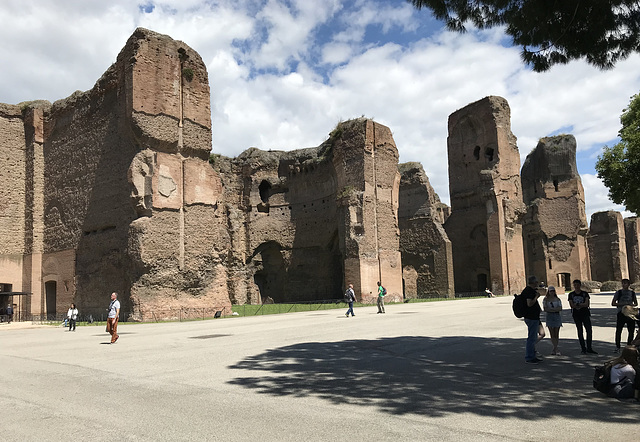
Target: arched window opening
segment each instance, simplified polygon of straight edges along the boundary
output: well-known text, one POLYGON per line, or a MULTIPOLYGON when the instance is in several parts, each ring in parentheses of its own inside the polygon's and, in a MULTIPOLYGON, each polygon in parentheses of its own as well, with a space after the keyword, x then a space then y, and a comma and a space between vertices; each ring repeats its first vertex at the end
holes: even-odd
POLYGON ((485 151, 485 156, 489 162, 492 162, 494 158, 494 149, 489 147, 487 147, 485 151))
POLYGON ((267 203, 271 194, 271 187, 272 187, 268 181, 264 180, 263 180, 259 186, 259 191, 260 197, 263 203, 267 203))

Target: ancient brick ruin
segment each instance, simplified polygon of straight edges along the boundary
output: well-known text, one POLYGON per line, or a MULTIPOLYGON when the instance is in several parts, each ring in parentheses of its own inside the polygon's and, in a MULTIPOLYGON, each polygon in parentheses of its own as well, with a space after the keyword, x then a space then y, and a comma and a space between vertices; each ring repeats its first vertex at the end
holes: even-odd
POLYGON ((397 214, 399 181, 398 153, 390 131, 387 127, 366 119, 358 119, 339 124, 325 143, 318 147, 288 152, 265 152, 252 148, 233 159, 218 158, 213 166, 222 179, 230 224, 229 275, 231 300, 237 303, 257 303, 268 296, 276 302, 333 299, 340 296, 346 284, 353 283, 358 299, 373 301, 377 295, 377 281, 383 281, 391 299, 402 300, 402 281, 397 214))
POLYGON ((523 222, 526 269, 541 280, 569 291, 573 289, 571 283, 573 279, 591 280, 590 264, 586 240, 588 227, 585 210, 584 192, 576 164, 576 139, 571 135, 562 135, 541 139, 536 147, 527 157, 523 165, 521 173, 524 201, 527 206, 527 212, 523 222))
POLYGON ((515 138, 510 129, 510 110, 506 100, 500 97, 487 97, 453 113, 449 118, 448 150, 451 214, 444 225, 452 244, 456 291, 483 291, 488 287, 494 294, 508 294, 518 291, 526 279, 523 252, 521 219, 525 212, 519 175, 520 157, 515 138))
POLYGON ((400 250, 402 254, 404 293, 406 298, 422 298, 437 295, 445 297, 454 292, 453 260, 451 243, 444 229, 443 225, 449 215, 449 207, 442 203, 430 183, 420 163, 404 163, 399 165, 401 175, 398 216, 400 231, 400 250))
POLYGON ((589 254, 592 265, 592 278, 597 281, 619 281, 623 278, 629 278, 624 222, 621 213, 614 211, 605 211, 603 212, 597 212, 592 215, 587 239, 589 250, 589 254))
POLYGON ((151 319, 157 312, 171 308, 194 307, 228 310, 232 303, 340 298, 346 283, 353 283, 359 299, 373 300, 380 279, 388 290, 390 300, 402 300, 402 279, 397 212, 400 175, 397 169, 398 153, 389 129, 365 118, 340 124, 321 147, 290 152, 263 152, 251 148, 235 159, 218 157, 213 166, 208 162, 211 146, 210 95, 206 68, 199 55, 182 42, 139 28, 92 90, 53 103, 37 102, 1 106, 2 167, 9 172, 2 196, 6 204, 1 217, 0 281, 13 290, 33 293, 27 313, 52 315, 75 301, 84 312, 102 311, 111 291, 120 292, 124 310, 134 319, 151 319))
POLYGON ((640 282, 640 223, 638 217, 630 217, 624 219, 625 233, 627 258, 628 266, 629 278, 631 281, 640 282))
MULTIPOLYGON (((208 75, 200 56, 183 42, 140 28, 129 39, 116 60, 91 89, 55 102, 36 101, 14 105, 0 104, 0 166, 4 172, 0 195, 0 292, 31 294, 20 308, 23 315, 56 315, 74 301, 83 313, 103 312, 111 291, 119 291, 125 316, 135 321, 171 317, 167 310, 198 308, 207 316, 222 309, 228 315, 232 304, 338 299, 351 282, 360 301, 374 302, 379 280, 388 288, 388 301, 481 292, 487 287, 497 294, 520 292, 529 272, 564 286, 569 278, 589 279, 589 260, 585 243, 584 195, 575 166, 575 141, 570 137, 543 138, 519 175, 520 155, 511 130, 509 104, 501 97, 487 97, 450 115, 448 143, 451 209, 439 201, 420 163, 398 164, 399 154, 389 128, 365 118, 340 123, 319 146, 287 152, 250 148, 234 159, 210 154, 212 140, 208 75)), ((612 224, 595 218, 588 237, 593 279, 616 279, 626 274, 627 258, 610 246, 612 230, 619 247, 633 249, 628 266, 634 279, 638 277, 638 219, 628 220, 626 246, 621 218, 612 224), (610 263, 615 269, 601 273, 610 263)), ((0 293, 0 303, 14 296, 0 293)))

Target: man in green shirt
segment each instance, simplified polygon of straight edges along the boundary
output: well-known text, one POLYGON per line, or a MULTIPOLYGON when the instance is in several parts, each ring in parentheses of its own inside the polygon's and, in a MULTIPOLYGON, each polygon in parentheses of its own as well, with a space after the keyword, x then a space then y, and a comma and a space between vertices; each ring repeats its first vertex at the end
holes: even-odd
POLYGON ((378 298, 377 302, 378 310, 378 314, 382 313, 384 314, 385 313, 384 302, 384 297, 386 294, 386 290, 381 284, 381 282, 377 282, 378 288, 378 298))

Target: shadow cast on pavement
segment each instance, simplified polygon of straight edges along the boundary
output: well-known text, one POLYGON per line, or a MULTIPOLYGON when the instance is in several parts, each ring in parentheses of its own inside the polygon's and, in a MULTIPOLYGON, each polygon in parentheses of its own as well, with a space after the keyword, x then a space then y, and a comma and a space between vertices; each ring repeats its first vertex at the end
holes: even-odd
POLYGON ((460 336, 444 337, 403 336, 367 340, 362 339, 337 342, 308 342, 269 350, 261 354, 246 358, 228 368, 256 372, 254 376, 237 377, 228 382, 266 394, 285 397, 318 397, 337 404, 348 403, 364 407, 373 407, 384 412, 397 415, 413 413, 428 416, 442 416, 454 413, 472 413, 477 415, 537 420, 559 416, 567 418, 598 420, 610 422, 640 422, 640 411, 634 404, 621 402, 604 396, 592 388, 594 368, 612 355, 579 355, 579 345, 573 356, 548 357, 539 365, 524 364, 524 338, 506 339, 460 336))

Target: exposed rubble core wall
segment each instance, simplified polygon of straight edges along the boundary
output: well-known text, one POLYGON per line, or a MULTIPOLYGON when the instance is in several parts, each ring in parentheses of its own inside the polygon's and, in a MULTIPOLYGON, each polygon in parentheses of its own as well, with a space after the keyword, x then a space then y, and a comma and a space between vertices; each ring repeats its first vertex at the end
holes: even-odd
POLYGON ((592 279, 600 282, 609 281, 618 281, 629 276, 626 250, 625 229, 622 216, 619 212, 613 211, 603 211, 592 214, 587 240, 590 258, 592 279))
MULTIPOLYGON (((145 319, 166 309, 184 307, 229 308, 224 261, 228 244, 224 211, 217 208, 217 198, 221 191, 221 183, 207 162, 211 139, 208 78, 204 64, 197 53, 183 43, 144 29, 138 29, 129 40, 114 63, 90 91, 76 93, 45 110, 43 143, 44 209, 44 235, 41 265, 42 295, 41 306, 32 308, 48 315, 65 310, 74 300, 82 311, 103 311, 111 291, 119 292, 123 311, 132 312, 134 319, 145 319)), ((33 263, 30 272, 34 275, 38 266, 33 263)))
POLYGON ((519 172, 520 158, 515 138, 510 129, 510 109, 504 98, 491 96, 471 104, 449 116, 448 154, 451 207, 451 215, 445 223, 445 229, 452 243, 456 292, 477 292, 489 288, 494 294, 507 294, 521 290, 526 277, 525 273, 521 219, 525 211, 523 202, 519 172))
POLYGON ((640 282, 640 223, 638 217, 630 217, 624 219, 625 233, 629 278, 632 283, 636 282, 640 282))
POLYGON ((351 121, 339 126, 333 134, 334 146, 332 160, 336 173, 339 203, 342 213, 340 217, 344 239, 344 255, 345 283, 353 283, 359 299, 374 301, 377 295, 377 281, 381 281, 388 293, 388 300, 402 300, 402 272, 397 215, 400 175, 397 169, 398 153, 389 128, 370 120, 360 119, 351 121))
POLYGON ((404 294, 406 298, 454 297, 453 259, 451 243, 442 225, 449 214, 449 208, 441 201, 431 185, 420 163, 403 163, 398 166, 401 174, 398 215, 400 232, 400 249, 402 256, 404 294))
POLYGON ((26 154, 24 120, 20 106, 0 104, 0 133, 2 137, 0 141, 0 169, 2 173, 2 179, 0 189, 0 250, 0 284, 10 284, 13 291, 21 291, 23 283, 22 267, 25 250, 25 215, 26 169, 26 154))
POLYGON ((560 135, 554 137, 542 138, 535 149, 528 155, 522 168, 521 175, 524 201, 527 206, 527 212, 523 222, 523 229, 527 274, 535 275, 542 281, 571 291, 573 279, 590 280, 591 276, 586 238, 588 227, 585 211, 584 191, 576 164, 576 141, 572 135, 560 135))
POLYGON ((230 283, 233 301, 239 303, 302 301, 340 298, 347 283, 353 283, 358 298, 374 299, 376 282, 381 278, 392 299, 402 299, 401 268, 399 260, 396 212, 397 208, 397 151, 387 128, 365 118, 342 123, 333 131, 329 140, 318 147, 285 152, 250 149, 234 159, 217 158, 214 166, 224 182, 224 199, 228 209, 231 240, 230 283), (377 195, 373 183, 374 166, 377 173, 384 177, 377 180, 377 195), (378 226, 386 230, 378 233, 377 242, 374 234, 378 226), (377 134, 377 144, 371 139, 377 134), (372 157, 377 154, 375 166, 372 157))
MULTIPOLYGON (((40 314, 46 312, 47 300, 45 296, 43 271, 44 241, 45 217, 44 219, 45 193, 44 133, 45 127, 45 119, 52 105, 48 101, 31 102, 24 110, 25 122, 25 156, 26 175, 25 198, 25 252, 23 266, 23 284, 22 291, 32 294, 23 305, 23 313, 40 314)), ((56 300, 49 298, 49 304, 55 304, 56 300)))
POLYGON ((124 80, 121 104, 124 108, 126 134, 130 134, 130 143, 136 147, 135 154, 126 164, 128 206, 135 210, 127 234, 127 258, 131 305, 135 319, 145 320, 168 309, 193 308, 210 309, 204 314, 211 315, 211 311, 226 309, 230 314, 230 303, 227 285, 226 259, 229 245, 224 207, 217 204, 223 190, 220 179, 207 162, 211 144, 211 130, 208 77, 206 67, 198 54, 182 42, 145 30, 137 30, 127 43, 115 63, 124 80))
MULTIPOLYGON (((489 96, 450 115, 448 149, 452 210, 440 202, 419 163, 398 166, 398 152, 389 128, 365 118, 340 123, 321 146, 287 152, 249 149, 232 159, 211 154, 210 94, 206 67, 198 54, 183 43, 145 29, 136 29, 112 65, 88 92, 77 92, 55 103, 31 102, 17 106, 0 104, 0 167, 4 170, 0 201, 0 283, 33 294, 24 314, 62 315, 73 301, 83 314, 103 314, 112 291, 119 292, 123 311, 135 320, 182 318, 184 308, 202 312, 196 316, 211 316, 220 309, 229 315, 231 304, 339 299, 349 283, 353 284, 359 301, 376 302, 378 280, 387 288, 389 302, 409 297, 452 296, 457 292, 481 292, 488 288, 498 295, 520 291, 526 279, 522 236, 523 194, 519 173, 520 160, 506 100, 489 96)), ((587 277, 589 260, 584 252, 584 195, 575 167, 575 140, 559 137, 536 149, 523 172, 524 193, 531 210, 527 224, 528 264, 541 279, 587 277)), ((603 267, 601 247, 614 255, 619 270, 599 279, 619 279, 627 256, 611 247, 612 230, 616 248, 624 249, 624 230, 618 221, 592 228, 591 268, 603 267)), ((637 264, 637 235, 633 257, 637 264)))

